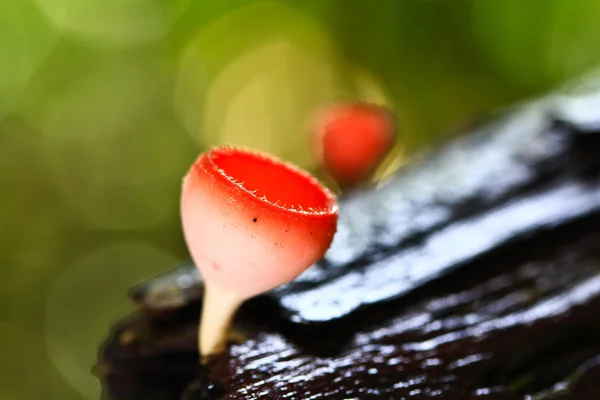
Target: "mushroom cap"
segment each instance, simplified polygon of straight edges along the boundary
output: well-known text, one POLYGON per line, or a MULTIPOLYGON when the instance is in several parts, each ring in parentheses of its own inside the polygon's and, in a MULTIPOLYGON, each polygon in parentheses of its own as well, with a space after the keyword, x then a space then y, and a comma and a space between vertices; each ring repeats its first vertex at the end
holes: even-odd
POLYGON ((236 148, 218 147, 200 155, 184 179, 181 200, 181 213, 184 236, 192 257, 207 283, 218 286, 246 298, 265 292, 293 279, 321 258, 330 245, 337 227, 338 208, 335 196, 318 182, 314 177, 290 164, 284 163, 267 155, 236 148))
POLYGON ((342 187, 353 186, 367 180, 388 153, 396 141, 396 128, 391 111, 385 107, 366 103, 350 103, 334 106, 325 110, 319 115, 315 131, 314 146, 320 163, 336 182, 342 187))

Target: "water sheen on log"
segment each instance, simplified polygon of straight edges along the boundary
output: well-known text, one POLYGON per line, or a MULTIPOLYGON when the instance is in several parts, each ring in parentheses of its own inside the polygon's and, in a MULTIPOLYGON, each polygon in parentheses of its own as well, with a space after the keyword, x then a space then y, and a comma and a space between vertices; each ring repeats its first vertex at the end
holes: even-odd
POLYGON ((291 284, 246 303, 235 322, 245 339, 231 345, 229 353, 212 360, 210 368, 199 368, 195 349, 201 282, 190 266, 144 283, 131 292, 146 312, 136 313, 116 325, 100 351, 96 373, 101 377, 105 396, 114 400, 213 399, 519 399, 600 399, 600 156, 600 102, 597 95, 582 99, 547 99, 490 122, 476 132, 454 142, 407 168, 378 190, 369 189, 341 200, 340 232, 325 259, 291 284))

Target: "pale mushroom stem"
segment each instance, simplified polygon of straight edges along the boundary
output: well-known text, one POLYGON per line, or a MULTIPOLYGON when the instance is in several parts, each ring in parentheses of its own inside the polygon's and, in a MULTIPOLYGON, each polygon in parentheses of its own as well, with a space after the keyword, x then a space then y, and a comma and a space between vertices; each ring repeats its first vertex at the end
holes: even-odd
POLYGON ((216 285, 212 285, 206 281, 204 291, 202 312, 198 335, 198 342, 200 354, 203 358, 209 355, 222 353, 226 351, 227 347, 230 328, 233 318, 237 310, 244 300, 237 294, 223 289, 216 285))

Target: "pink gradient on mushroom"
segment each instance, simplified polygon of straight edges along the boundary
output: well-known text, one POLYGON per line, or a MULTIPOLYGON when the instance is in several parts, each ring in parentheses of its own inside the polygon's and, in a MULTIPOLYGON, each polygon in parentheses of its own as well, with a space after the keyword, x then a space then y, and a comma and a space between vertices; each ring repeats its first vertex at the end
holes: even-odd
POLYGON ((313 145, 319 161, 328 174, 342 187, 354 186, 368 179, 390 150, 396 139, 396 129, 391 112, 386 108, 380 106, 364 103, 348 103, 334 106, 321 112, 318 117, 314 133, 313 145))
POLYGON ((267 291, 291 280, 321 258, 330 245, 336 230, 338 211, 335 197, 311 176, 295 167, 263 154, 221 146, 199 156, 185 178, 182 191, 181 210, 184 235, 191 255, 208 285, 215 285, 242 298, 248 298, 267 291))

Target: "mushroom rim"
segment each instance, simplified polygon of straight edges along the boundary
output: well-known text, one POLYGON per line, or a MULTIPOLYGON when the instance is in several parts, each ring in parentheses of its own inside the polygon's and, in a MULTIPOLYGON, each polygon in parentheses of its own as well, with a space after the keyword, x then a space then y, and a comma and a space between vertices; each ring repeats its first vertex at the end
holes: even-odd
POLYGON ((223 187, 239 192, 250 200, 262 206, 266 206, 279 213, 288 213, 321 219, 339 215, 339 209, 336 196, 313 176, 309 173, 291 163, 283 161, 266 153, 235 146, 210 147, 208 151, 202 153, 194 163, 191 172, 199 173, 203 172, 217 180, 223 187), (319 207, 312 207, 305 209, 300 206, 281 204, 272 201, 266 195, 258 196, 256 192, 245 187, 243 182, 238 181, 217 165, 215 158, 222 155, 242 155, 276 168, 282 169, 286 172, 294 176, 305 184, 320 192, 324 197, 323 205, 319 207))

